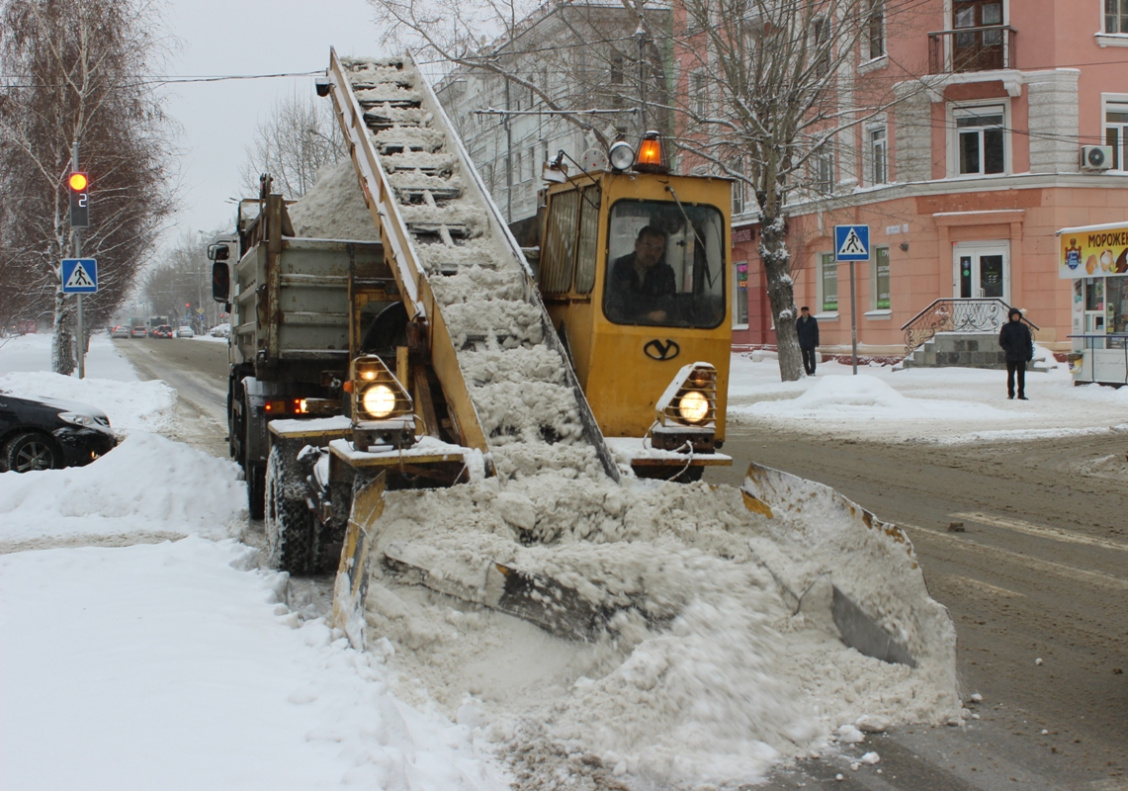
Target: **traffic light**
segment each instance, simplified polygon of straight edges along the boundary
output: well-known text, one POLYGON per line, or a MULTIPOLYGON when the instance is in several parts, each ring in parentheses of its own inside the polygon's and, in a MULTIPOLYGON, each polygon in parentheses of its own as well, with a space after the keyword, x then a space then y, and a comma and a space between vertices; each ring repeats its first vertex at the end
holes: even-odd
POLYGON ((72 227, 77 228, 87 227, 89 223, 89 194, 88 189, 89 183, 87 174, 82 172, 71 172, 67 181, 70 197, 70 223, 72 227))

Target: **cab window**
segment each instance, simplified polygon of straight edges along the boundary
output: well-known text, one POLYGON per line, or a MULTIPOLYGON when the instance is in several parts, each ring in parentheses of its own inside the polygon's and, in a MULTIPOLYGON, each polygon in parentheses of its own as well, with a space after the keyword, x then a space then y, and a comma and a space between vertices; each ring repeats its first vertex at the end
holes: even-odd
POLYGON ((603 310, 607 318, 616 324, 712 328, 720 325, 726 317, 724 248, 726 243, 722 213, 714 206, 648 201, 622 200, 611 208, 608 232, 608 263, 604 288, 603 310))
POLYGON ((580 194, 577 189, 555 195, 547 208, 548 214, 539 270, 539 284, 542 292, 547 295, 558 295, 567 293, 572 286, 577 229, 579 218, 580 194))
POLYGON ((580 222, 578 243, 575 288, 578 293, 584 295, 590 294, 595 284, 599 224, 600 190, 599 185, 590 185, 584 189, 580 209, 580 222))

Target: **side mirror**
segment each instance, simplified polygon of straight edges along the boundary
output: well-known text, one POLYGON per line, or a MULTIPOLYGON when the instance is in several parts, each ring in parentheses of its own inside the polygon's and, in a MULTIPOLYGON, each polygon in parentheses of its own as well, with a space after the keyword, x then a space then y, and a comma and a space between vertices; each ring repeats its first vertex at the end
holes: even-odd
POLYGON ((228 245, 224 243, 213 243, 207 247, 207 257, 213 261, 228 261, 230 254, 230 249, 228 245))
POLYGON ((213 264, 212 285, 212 297, 215 302, 228 302, 230 295, 230 269, 225 261, 218 260, 213 264))

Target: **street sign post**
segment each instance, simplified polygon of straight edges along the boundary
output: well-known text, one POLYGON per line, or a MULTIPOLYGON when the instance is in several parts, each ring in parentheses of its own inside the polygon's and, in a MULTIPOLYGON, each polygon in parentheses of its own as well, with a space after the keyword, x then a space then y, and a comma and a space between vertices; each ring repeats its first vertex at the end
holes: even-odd
POLYGON ((836 263, 848 262, 850 267, 850 287, 852 343, 852 374, 857 375, 857 316, 854 263, 859 262, 868 262, 870 258, 869 225, 836 225, 835 232, 836 263))

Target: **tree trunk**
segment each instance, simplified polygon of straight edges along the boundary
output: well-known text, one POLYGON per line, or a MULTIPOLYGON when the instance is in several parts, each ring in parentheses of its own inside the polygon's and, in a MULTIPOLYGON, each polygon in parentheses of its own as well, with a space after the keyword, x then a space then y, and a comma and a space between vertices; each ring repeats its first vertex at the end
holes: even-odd
POLYGON ((797 381, 801 378, 802 360, 795 327, 796 310, 794 305, 793 282, 790 273, 790 258, 786 243, 783 218, 763 216, 759 253, 766 274, 769 301, 775 325, 781 381, 797 381))
POLYGON ((52 348, 52 367, 54 372, 66 376, 72 375, 76 367, 75 347, 74 340, 70 327, 71 321, 70 303, 66 300, 66 296, 60 287, 56 290, 55 301, 54 332, 52 348))

